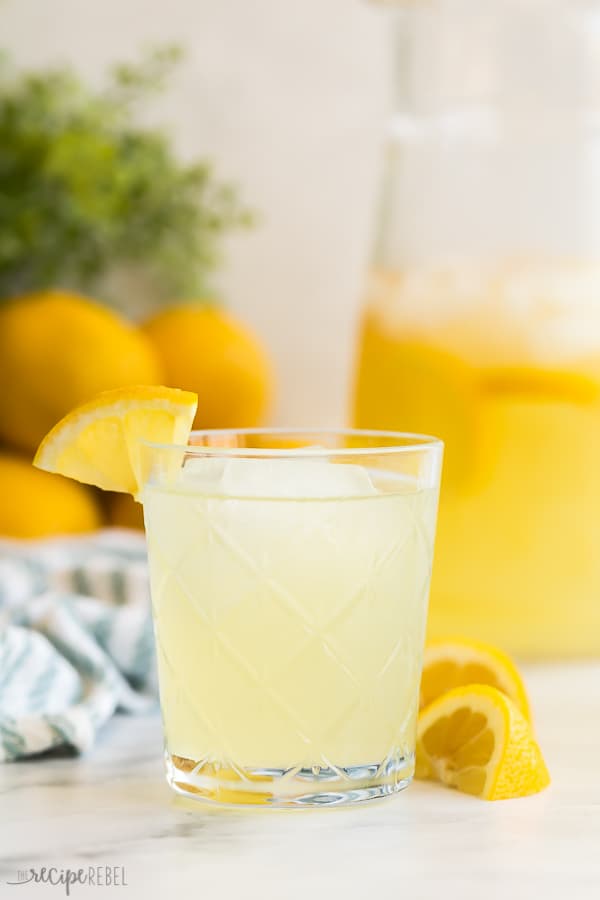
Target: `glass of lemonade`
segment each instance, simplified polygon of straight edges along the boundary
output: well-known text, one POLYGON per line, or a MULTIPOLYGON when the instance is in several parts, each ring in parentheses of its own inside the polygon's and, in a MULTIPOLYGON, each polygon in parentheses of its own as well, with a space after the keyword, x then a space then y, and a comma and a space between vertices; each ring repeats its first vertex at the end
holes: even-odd
POLYGON ((143 498, 148 546, 168 782, 176 792, 218 802, 290 807, 332 805, 380 797, 400 790, 410 782, 414 769, 415 730, 442 455, 442 442, 425 436, 363 431, 315 432, 195 431, 186 447, 145 444, 143 452, 147 475, 143 498))

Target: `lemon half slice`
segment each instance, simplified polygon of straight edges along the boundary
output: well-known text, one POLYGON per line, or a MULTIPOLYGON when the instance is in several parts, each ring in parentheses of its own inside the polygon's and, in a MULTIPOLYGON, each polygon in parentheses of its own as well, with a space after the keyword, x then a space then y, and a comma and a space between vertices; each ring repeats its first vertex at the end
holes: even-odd
POLYGON ((470 684, 486 684, 502 691, 516 704, 527 721, 531 721, 530 706, 523 681, 515 665, 507 654, 492 645, 460 637, 454 637, 429 641, 425 648, 421 690, 420 707, 424 708, 439 696, 449 690, 459 686, 470 684))
POLYGON ((139 446, 141 440, 182 445, 187 444, 197 406, 197 396, 193 393, 167 387, 142 385, 106 391, 74 409, 55 425, 42 441, 34 458, 34 466, 107 490, 137 494, 142 486, 140 473, 139 446))
POLYGON ((436 779, 449 786, 487 800, 507 799, 526 796, 540 791, 550 784, 550 777, 539 747, 534 738, 530 726, 514 703, 503 692, 487 685, 469 685, 449 691, 438 698, 423 710, 419 717, 417 748, 417 777, 436 779))

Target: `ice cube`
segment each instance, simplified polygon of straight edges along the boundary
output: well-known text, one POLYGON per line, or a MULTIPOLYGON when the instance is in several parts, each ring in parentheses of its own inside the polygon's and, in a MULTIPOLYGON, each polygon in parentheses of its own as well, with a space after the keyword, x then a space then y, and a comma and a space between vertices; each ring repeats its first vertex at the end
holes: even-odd
POLYGON ((358 465, 333 463, 326 459, 286 458, 277 459, 267 458, 240 458, 217 459, 197 458, 188 461, 183 471, 183 482, 206 493, 237 497, 300 499, 311 498, 333 498, 367 496, 378 493, 366 469, 358 465))
POLYGON ((185 459, 184 466, 180 474, 181 483, 185 486, 189 486, 196 490, 209 494, 222 493, 222 480, 225 461, 222 457, 218 458, 208 457, 197 457, 191 456, 185 459))

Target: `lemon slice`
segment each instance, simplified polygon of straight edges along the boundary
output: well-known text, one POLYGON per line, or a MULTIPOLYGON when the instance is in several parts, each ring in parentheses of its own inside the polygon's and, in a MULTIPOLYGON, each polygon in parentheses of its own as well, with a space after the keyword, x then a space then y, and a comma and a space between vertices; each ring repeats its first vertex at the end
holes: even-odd
POLYGON ((197 395, 173 388, 143 385, 106 391, 74 409, 56 424, 41 442, 34 459, 34 466, 107 490, 137 494, 142 485, 139 451, 140 440, 144 439, 158 443, 187 444, 197 406, 197 395))
POLYGON ((516 798, 539 792, 550 784, 550 777, 539 747, 534 738, 530 726, 514 703, 501 691, 487 685, 469 685, 456 688, 440 696, 421 712, 418 725, 417 756, 419 761, 417 769, 418 777, 435 779, 458 790, 489 800, 516 798))
POLYGON ((505 653, 492 645, 464 638, 455 637, 430 641, 425 648, 420 701, 421 708, 426 706, 443 693, 458 686, 470 684, 486 684, 501 690, 515 703, 527 721, 531 721, 530 707, 525 687, 516 666, 505 653))

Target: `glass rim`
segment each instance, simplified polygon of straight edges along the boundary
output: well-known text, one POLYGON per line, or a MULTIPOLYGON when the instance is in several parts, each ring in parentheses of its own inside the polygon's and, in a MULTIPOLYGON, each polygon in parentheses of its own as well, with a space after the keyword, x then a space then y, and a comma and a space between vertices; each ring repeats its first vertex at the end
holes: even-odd
POLYGON ((435 436, 418 433, 382 430, 343 428, 317 428, 290 427, 272 427, 205 429, 191 431, 190 438, 221 438, 258 435, 283 438, 287 436, 336 437, 393 441, 398 443, 351 447, 312 446, 298 447, 258 447, 214 446, 190 443, 184 445, 150 441, 143 439, 139 442, 146 448, 161 451, 180 451, 190 456, 201 456, 241 458, 294 458, 363 457, 443 450, 444 442, 435 436))

